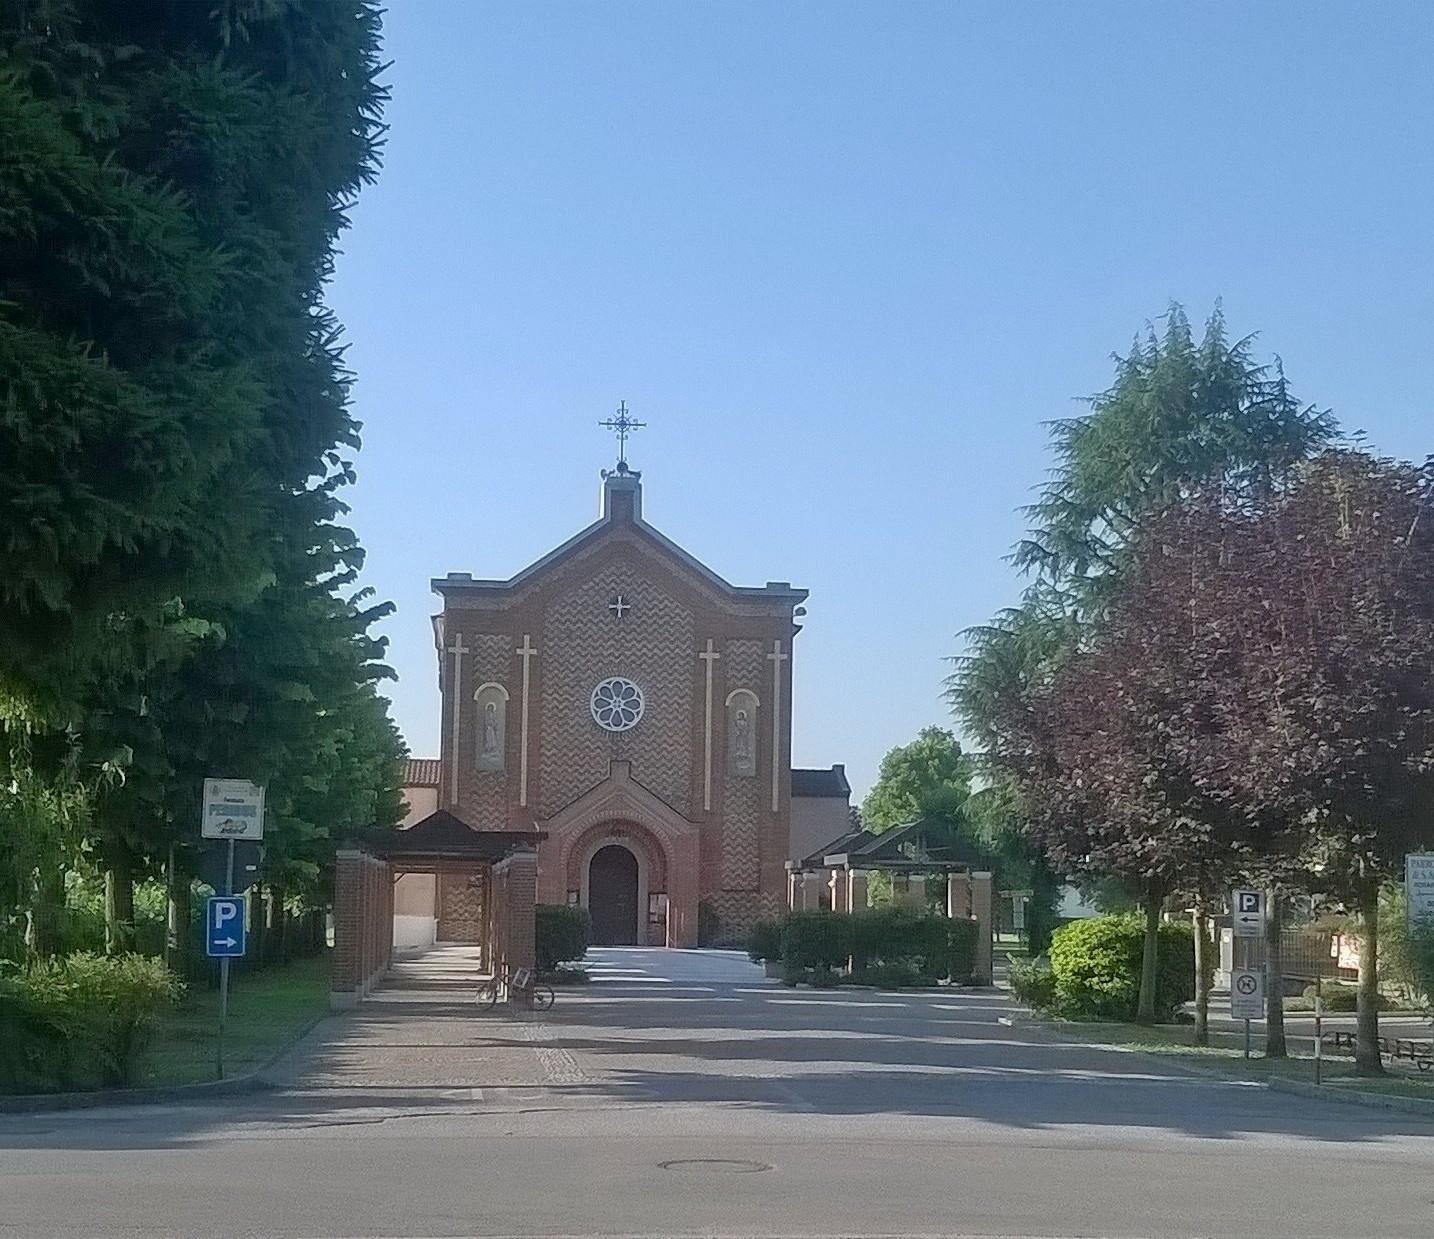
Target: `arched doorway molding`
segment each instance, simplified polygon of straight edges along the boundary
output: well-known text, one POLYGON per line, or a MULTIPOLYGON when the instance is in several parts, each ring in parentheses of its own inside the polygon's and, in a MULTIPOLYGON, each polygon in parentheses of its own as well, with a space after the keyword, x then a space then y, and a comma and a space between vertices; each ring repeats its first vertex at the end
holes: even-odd
POLYGON ((608 778, 540 824, 549 837, 548 885, 542 899, 561 903, 575 892, 586 907, 591 856, 607 842, 620 842, 637 856, 640 869, 639 908, 645 928, 650 893, 665 892, 670 904, 668 945, 695 945, 696 926, 699 828, 632 778, 629 761, 613 761, 608 778))
POLYGON ((619 846, 634 856, 637 867, 637 943, 648 945, 647 919, 651 892, 667 892, 667 861, 660 841, 642 825, 628 821, 616 820, 597 824, 584 832, 570 852, 567 878, 569 890, 578 889, 580 905, 591 910, 591 873, 593 858, 606 846, 619 846))

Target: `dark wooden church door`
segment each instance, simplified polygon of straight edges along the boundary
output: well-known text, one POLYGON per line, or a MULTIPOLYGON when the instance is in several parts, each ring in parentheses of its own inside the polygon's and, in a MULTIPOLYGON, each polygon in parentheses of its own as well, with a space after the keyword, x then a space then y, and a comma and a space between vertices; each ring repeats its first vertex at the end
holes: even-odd
POLYGON ((599 946, 634 945, 638 943, 638 869, 636 857, 625 847, 610 844, 598 850, 591 859, 589 875, 589 909, 593 924, 593 942, 599 946))

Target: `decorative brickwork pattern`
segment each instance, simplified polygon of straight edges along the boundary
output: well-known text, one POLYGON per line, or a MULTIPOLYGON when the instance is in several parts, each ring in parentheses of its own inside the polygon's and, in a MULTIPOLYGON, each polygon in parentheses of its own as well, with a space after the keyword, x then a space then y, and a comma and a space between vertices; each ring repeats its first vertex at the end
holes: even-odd
POLYGON ((541 785, 541 816, 554 814, 608 775, 610 761, 625 759, 633 762, 633 777, 682 814, 688 813, 693 765, 692 740, 694 702, 695 662, 692 614, 678 601, 656 588, 634 562, 621 558, 553 603, 546 614, 540 657, 543 661, 537 744, 541 785), (593 721, 589 702, 595 684, 610 676, 624 676, 638 683, 646 699, 643 720, 628 732, 607 733, 593 721), (632 607, 620 620, 609 611, 609 601, 620 593, 632 607))
POLYGON ((508 778, 517 765, 516 744, 519 703, 513 669, 515 642, 507 635, 485 634, 472 638, 473 680, 465 704, 465 723, 460 790, 461 816, 477 829, 507 829, 508 778), (471 694, 478 686, 489 682, 501 684, 508 690, 510 697, 507 707, 508 760, 504 771, 478 771, 477 764, 481 728, 471 694))
POLYGON ((464 943, 482 943, 485 938, 485 879, 479 875, 441 874, 439 881, 439 908, 437 936, 440 941, 464 943))
POLYGON ((753 891, 722 891, 705 895, 703 901, 717 920, 711 932, 711 939, 703 945, 739 947, 744 946, 756 923, 763 919, 772 919, 781 915, 784 909, 780 898, 772 894, 753 891))
MULTIPOLYGON (((754 892, 760 884, 759 832, 763 782, 761 778, 742 777, 733 773, 731 763, 724 764, 721 843, 722 851, 721 882, 725 892, 754 892)), ((761 642, 749 640, 732 640, 726 646, 726 688, 728 693, 741 688, 755 692, 761 705, 758 711, 758 733, 753 739, 759 777, 764 774, 768 765, 762 760, 767 743, 762 728, 768 726, 768 692, 764 692, 762 677, 766 667, 761 642)))
POLYGON ((724 651, 727 677, 727 688, 729 692, 737 688, 747 688, 755 691, 763 704, 767 706, 770 693, 770 671, 764 655, 764 648, 761 642, 749 640, 735 640, 728 642, 724 651))

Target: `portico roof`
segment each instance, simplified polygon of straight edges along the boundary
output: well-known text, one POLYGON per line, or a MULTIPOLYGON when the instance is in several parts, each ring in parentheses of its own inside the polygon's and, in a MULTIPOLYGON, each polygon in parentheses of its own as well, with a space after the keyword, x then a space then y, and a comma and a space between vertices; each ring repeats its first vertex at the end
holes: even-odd
POLYGON ((480 831, 446 810, 438 810, 409 828, 394 830, 385 837, 370 841, 375 853, 393 861, 412 862, 444 860, 465 860, 495 864, 515 851, 534 849, 547 834, 539 831, 480 831))
POLYGON ((872 869, 899 872, 925 872, 983 870, 991 868, 991 858, 962 839, 951 840, 944 824, 925 817, 880 833, 861 830, 848 832, 802 860, 788 864, 795 871, 829 868, 872 869))

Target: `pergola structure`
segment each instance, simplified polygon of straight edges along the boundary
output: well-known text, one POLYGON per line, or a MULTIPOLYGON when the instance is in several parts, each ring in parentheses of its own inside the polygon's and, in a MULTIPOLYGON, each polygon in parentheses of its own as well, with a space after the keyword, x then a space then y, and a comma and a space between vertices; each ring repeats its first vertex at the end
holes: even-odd
POLYGON ((804 859, 787 862, 789 909, 823 909, 853 914, 867 908, 869 874, 876 871, 892 875, 894 902, 921 908, 927 907, 927 882, 933 878, 945 882, 945 913, 951 917, 971 917, 978 923, 977 944, 973 981, 977 984, 991 984, 993 952, 993 877, 987 856, 959 840, 952 841, 945 825, 924 818, 879 834, 864 830, 850 831, 804 859))
POLYGON ((483 932, 479 947, 480 971, 488 974, 535 965, 535 914, 538 842, 546 836, 542 832, 478 831, 448 811, 439 810, 411 827, 389 832, 383 837, 340 847, 336 854, 334 909, 334 948, 330 1005, 341 1008, 359 1004, 393 963, 394 881, 404 873, 466 876, 481 894, 483 932))

